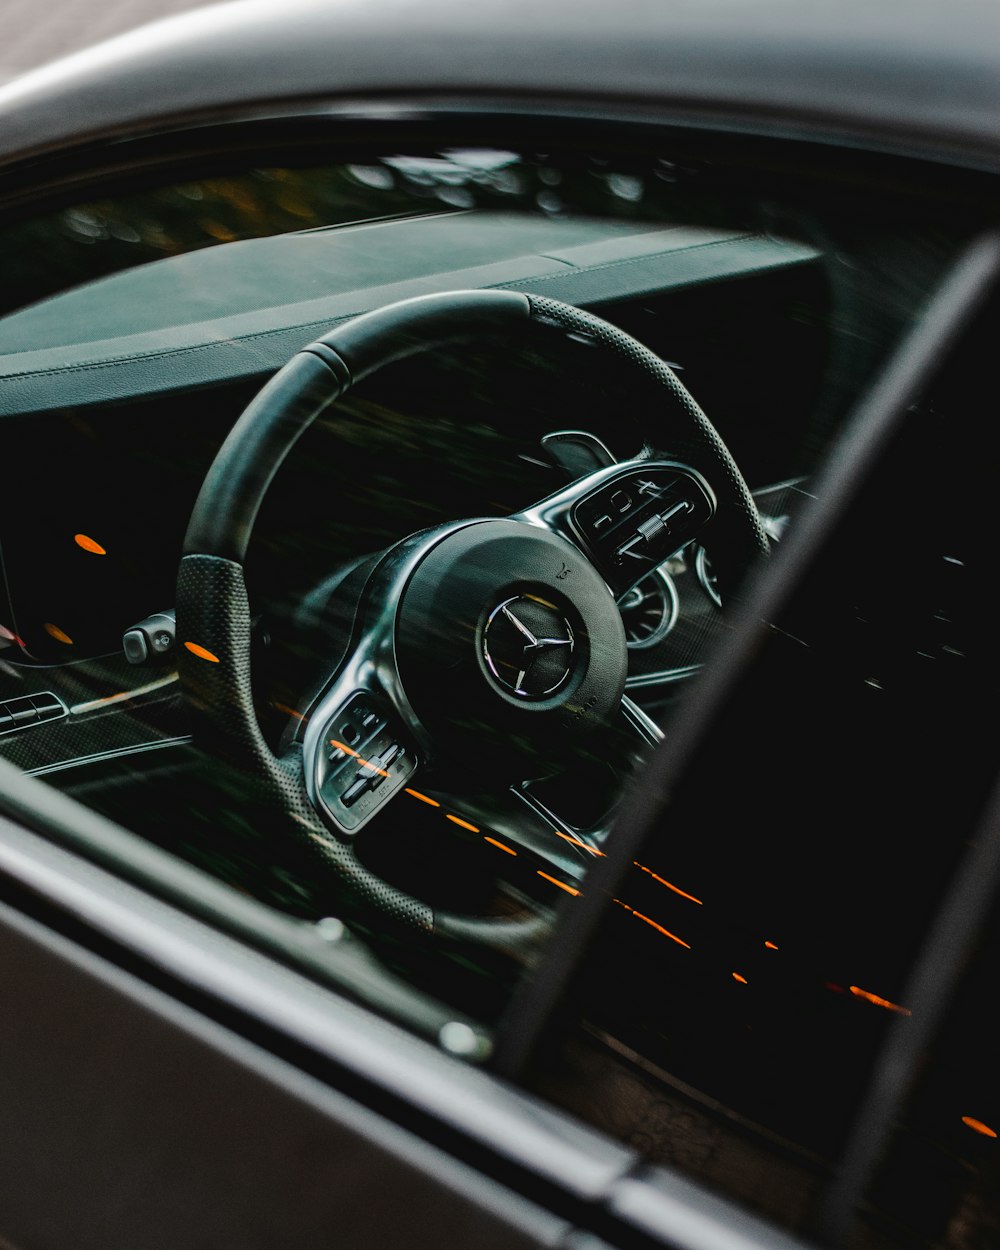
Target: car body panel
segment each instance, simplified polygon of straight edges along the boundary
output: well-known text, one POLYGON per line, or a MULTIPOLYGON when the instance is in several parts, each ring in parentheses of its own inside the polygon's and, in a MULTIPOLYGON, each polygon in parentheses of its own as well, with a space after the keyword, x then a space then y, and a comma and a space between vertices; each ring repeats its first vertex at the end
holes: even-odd
POLYGON ((710 121, 783 136, 816 137, 997 169, 998 67, 1000 24, 994 5, 966 0, 945 9, 932 3, 877 5, 851 0, 818 9, 778 0, 749 4, 723 0, 687 4, 636 0, 610 8, 598 2, 533 5, 524 0, 490 0, 473 8, 443 0, 284 4, 280 10, 259 0, 196 11, 126 35, 26 76, 0 89, 1 158, 6 163, 61 147, 229 115, 278 113, 319 100, 341 106, 419 108, 422 101, 504 102, 506 107, 599 101, 604 110, 650 108, 654 116, 680 121, 710 121))

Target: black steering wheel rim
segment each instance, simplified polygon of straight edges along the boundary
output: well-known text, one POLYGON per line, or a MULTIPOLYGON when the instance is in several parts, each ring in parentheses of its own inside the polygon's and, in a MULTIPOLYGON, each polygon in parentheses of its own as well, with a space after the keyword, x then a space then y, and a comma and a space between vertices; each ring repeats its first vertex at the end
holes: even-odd
POLYGON ((668 406, 667 421, 682 433, 687 455, 710 471, 720 505, 713 531, 713 555, 722 575, 744 568, 768 547, 751 495, 726 446, 697 404, 666 364, 634 339, 599 318, 554 300, 507 291, 462 291, 407 300, 345 322, 302 350, 267 383, 236 423, 212 464, 194 507, 184 543, 177 588, 177 617, 181 687, 191 716, 194 741, 213 755, 237 765, 247 782, 247 801, 282 811, 292 831, 360 898, 402 923, 433 933, 518 945, 538 930, 537 923, 442 914, 372 874, 360 861, 349 841, 338 838, 321 818, 307 794, 299 745, 278 757, 267 744, 255 716, 250 672, 251 620, 243 565, 254 522, 272 478, 302 433, 326 409, 358 381, 394 361, 450 344, 525 329, 581 337, 660 388, 668 406))

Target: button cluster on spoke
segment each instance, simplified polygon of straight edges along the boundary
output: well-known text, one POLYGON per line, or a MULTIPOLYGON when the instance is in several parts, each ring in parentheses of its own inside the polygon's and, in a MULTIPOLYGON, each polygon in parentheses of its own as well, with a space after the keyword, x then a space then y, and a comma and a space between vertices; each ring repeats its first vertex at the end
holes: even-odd
POLYGON ((416 770, 415 752, 405 741, 402 731, 393 725, 391 714, 380 706, 381 701, 369 694, 357 692, 329 719, 324 735, 323 757, 318 764, 318 789, 320 797, 339 827, 347 834, 353 833, 416 770))
POLYGON ((715 507, 714 495, 701 477, 686 466, 661 463, 630 470, 579 500, 572 511, 574 524, 595 557, 595 561, 616 591, 622 592, 688 542, 711 517, 715 507))
POLYGON ((370 758, 362 760, 352 782, 341 795, 341 802, 349 808, 364 794, 380 787, 384 781, 390 778, 389 768, 403 753, 403 747, 398 743, 393 743, 379 755, 375 755, 370 758))

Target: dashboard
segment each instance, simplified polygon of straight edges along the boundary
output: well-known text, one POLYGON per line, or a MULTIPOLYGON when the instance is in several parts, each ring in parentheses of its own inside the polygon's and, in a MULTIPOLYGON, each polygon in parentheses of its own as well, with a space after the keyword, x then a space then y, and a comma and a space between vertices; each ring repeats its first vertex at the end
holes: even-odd
MULTIPOLYGON (((401 298, 457 289, 517 290, 543 295, 598 314, 661 355, 710 414, 752 487, 766 532, 775 540, 806 497, 814 457, 801 433, 824 365, 827 293, 821 255, 803 244, 743 231, 493 212, 446 212, 239 241, 124 270, 26 307, 0 320, 0 418, 10 462, 24 468, 7 481, 0 601, 0 710, 13 709, 0 728, 0 754, 251 891, 294 909, 314 906, 293 872, 255 884, 243 850, 226 855, 215 838, 162 798, 160 788, 191 766, 190 725, 177 680, 174 647, 130 664, 121 640, 137 623, 172 610, 185 530, 202 482, 233 423, 269 376, 319 333, 401 298), (766 372, 767 386, 743 383, 766 372)), ((548 355, 515 336, 427 353, 388 365, 315 420, 276 473, 257 520, 245 563, 254 625, 254 701, 262 733, 275 750, 294 739, 304 716, 303 692, 320 690, 338 651, 327 619, 317 631, 316 610, 363 561, 412 535, 463 517, 504 518, 551 494, 573 476, 571 460, 553 454, 548 435, 578 430, 615 460, 649 452, 649 431, 662 421, 655 400, 590 367, 588 343, 572 339, 548 355)), ((710 553, 694 542, 631 588, 619 604, 628 647, 627 695, 650 723, 666 721, 677 692, 699 668, 725 629, 710 553)), ((519 782, 499 798, 466 785, 454 825, 477 830, 484 824, 561 881, 579 881, 613 807, 623 769, 612 762, 608 776, 519 782)), ((391 864, 374 848, 373 867, 384 878, 421 877, 420 868, 396 850, 391 864)), ((464 910, 470 899, 467 875, 460 894, 424 879, 418 891, 464 910)), ((433 771, 423 786, 430 803, 442 805, 433 771)), ((524 881, 507 894, 522 901, 524 881)))

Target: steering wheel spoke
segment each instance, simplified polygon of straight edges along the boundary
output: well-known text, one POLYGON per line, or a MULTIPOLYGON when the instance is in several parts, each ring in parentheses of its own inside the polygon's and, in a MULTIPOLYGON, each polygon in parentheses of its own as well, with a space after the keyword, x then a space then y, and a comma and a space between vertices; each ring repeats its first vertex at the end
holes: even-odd
POLYGON ((643 459, 614 464, 587 475, 511 518, 549 530, 573 544, 590 560, 618 599, 689 542, 710 522, 717 509, 716 495, 706 479, 690 466, 666 459, 643 459))
POLYGON ((414 737, 389 699, 377 689, 364 689, 338 681, 313 712, 303 742, 303 763, 307 793, 314 806, 339 835, 352 838, 413 778, 420 762, 414 737))
POLYGON ((647 750, 657 747, 665 738, 663 731, 651 717, 633 700, 627 696, 623 696, 621 706, 620 717, 628 732, 634 736, 638 750, 647 750))

